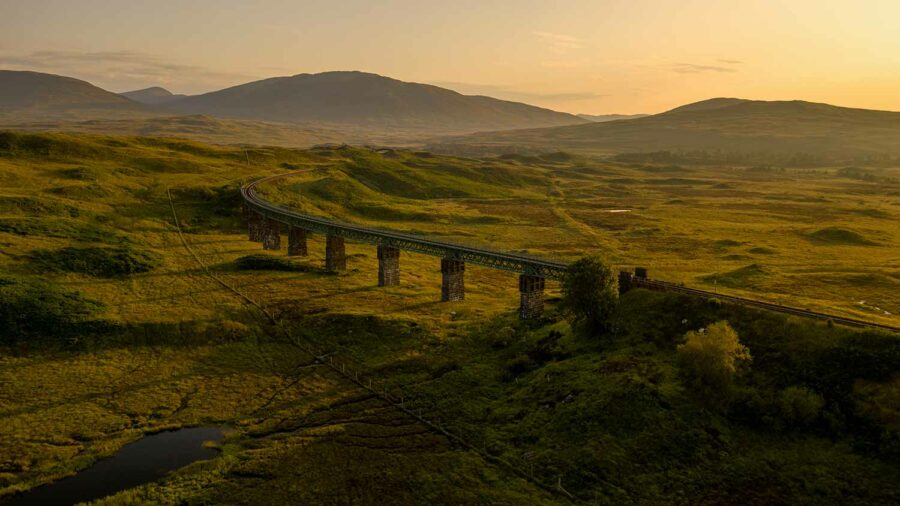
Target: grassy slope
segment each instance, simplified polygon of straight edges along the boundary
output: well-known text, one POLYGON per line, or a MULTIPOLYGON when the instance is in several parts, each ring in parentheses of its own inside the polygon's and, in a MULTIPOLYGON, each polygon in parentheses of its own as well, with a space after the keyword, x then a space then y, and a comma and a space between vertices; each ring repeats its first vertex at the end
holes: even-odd
MULTIPOLYGON (((710 274, 709 266, 685 270, 690 257, 716 258, 766 246, 764 270, 795 289, 804 257, 789 248, 817 249, 817 273, 832 272, 840 288, 882 295, 888 308, 897 278, 883 267, 886 246, 818 244, 848 236, 826 232, 810 240, 795 231, 784 235, 794 246, 758 241, 773 229, 766 217, 780 212, 797 219, 821 204, 804 198, 817 188, 852 191, 860 209, 893 213, 875 186, 817 174, 723 176, 729 185, 752 185, 753 191, 717 187, 732 199, 750 199, 758 207, 739 208, 732 222, 670 200, 717 201, 711 186, 646 169, 572 160, 470 161, 350 149, 301 152, 277 149, 238 150, 151 139, 44 136, 18 138, 1 158, 3 273, 43 278, 107 304, 100 317, 118 324, 116 331, 53 351, 17 349, 0 357, 1 477, 7 493, 70 472, 145 432, 180 425, 220 423, 234 428, 220 459, 189 467, 166 481, 123 493, 109 501, 254 503, 322 500, 374 502, 390 494, 397 502, 518 503, 554 498, 434 436, 326 372, 304 367, 310 357, 275 337, 280 334, 209 279, 183 251, 172 228, 164 188, 176 185, 175 198, 190 244, 216 273, 279 315, 299 336, 393 387, 403 387, 411 403, 551 484, 560 475, 566 487, 583 498, 617 503, 652 499, 714 503, 747 499, 755 503, 852 500, 876 502, 897 498, 895 469, 872 457, 859 433, 820 427, 801 431, 737 421, 703 410, 674 377, 672 346, 682 331, 729 317, 750 345, 760 371, 750 383, 764 394, 808 379, 777 372, 797 369, 777 357, 803 357, 810 346, 782 349, 801 335, 827 343, 845 340, 843 333, 726 309, 711 309, 658 295, 630 295, 622 308, 623 330, 607 349, 576 339, 556 317, 532 329, 515 324, 515 275, 471 267, 466 301, 448 306, 435 302, 439 277, 435 258, 404 254, 401 287, 375 288, 376 257, 371 246, 348 244, 351 272, 333 277, 308 268, 301 271, 236 271, 233 260, 258 251, 240 228, 233 189, 238 181, 308 166, 340 168, 268 189, 273 199, 291 200, 288 189, 300 189, 313 197, 297 203, 314 212, 405 229, 414 228, 472 242, 506 241, 511 247, 572 257, 596 246, 623 258, 640 250, 634 231, 655 227, 643 245, 662 244, 655 234, 680 240, 716 223, 723 233, 681 249, 655 248, 640 259, 663 258, 650 272, 710 274), (125 242, 162 259, 155 271, 123 278, 101 279, 73 273, 45 273, 27 259, 31 250, 125 242), (563 333, 550 358, 532 352, 552 328, 563 333), (793 179, 791 206, 761 195, 793 179), (883 282, 856 288, 842 276, 863 271, 883 282), (640 207, 640 213, 601 213, 622 205, 640 207), (746 231, 747 214, 764 225, 746 231), (666 258, 680 259, 666 272, 666 258)), ((855 383, 854 408, 889 421, 892 384, 880 377, 855 383)), ((851 213, 837 223, 855 230, 884 230, 881 213, 851 213)), ((803 281, 804 290, 830 306, 843 304, 831 291, 803 281)), ((321 266, 324 246, 316 236, 302 265, 321 266)), ((891 229, 877 241, 895 241, 891 229)))

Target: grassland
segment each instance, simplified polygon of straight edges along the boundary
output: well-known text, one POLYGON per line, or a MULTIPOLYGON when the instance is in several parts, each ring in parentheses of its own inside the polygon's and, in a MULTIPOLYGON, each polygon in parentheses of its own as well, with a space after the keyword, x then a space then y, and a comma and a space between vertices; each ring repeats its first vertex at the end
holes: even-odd
POLYGON ((299 176, 261 190, 271 199, 314 213, 360 223, 422 233, 461 242, 570 260, 588 253, 599 253, 619 267, 647 266, 652 277, 755 298, 897 325, 900 303, 895 295, 900 289, 900 179, 900 170, 879 170, 880 176, 869 181, 841 176, 837 168, 807 169, 686 166, 618 163, 564 155, 537 157, 512 156, 454 165, 443 157, 428 158, 400 152, 387 156, 359 151, 330 171, 299 176), (426 171, 429 181, 417 179, 426 171))
POLYGON ((237 185, 263 175, 312 167, 329 169, 263 189, 268 197, 323 215, 481 244, 569 259, 597 251, 619 265, 646 265, 656 277, 896 323, 898 274, 896 183, 851 179, 832 170, 780 172, 736 168, 656 167, 565 156, 465 160, 405 152, 339 148, 300 151, 275 148, 222 148, 175 140, 118 137, 0 134, 0 270, 10 283, 43 282, 96 303, 73 335, 46 329, 2 349, 0 363, 0 497, 72 473, 147 432, 180 426, 218 424, 231 428, 219 458, 187 467, 165 480, 112 496, 105 504, 314 503, 566 503, 562 493, 551 493, 449 441, 313 362, 308 347, 328 353, 393 392, 403 391, 408 404, 553 488, 559 483, 580 501, 602 503, 890 503, 898 500, 898 342, 894 336, 843 329, 691 299, 636 291, 621 300, 614 334, 600 341, 576 337, 551 303, 545 320, 526 325, 515 320, 515 275, 471 266, 465 302, 437 303, 440 279, 436 258, 402 254, 400 287, 377 288, 375 248, 348 242, 350 271, 336 276, 322 273, 323 239, 311 237, 309 258, 260 261, 239 220, 237 185), (682 386, 675 371, 674 348, 683 333, 722 319, 730 320, 754 356, 753 371, 740 381, 741 393, 726 411, 707 407, 682 386), (47 268, 48 253, 69 249, 125 250, 146 259, 148 268, 104 277, 94 270, 47 268), (825 407, 810 425, 793 424, 778 405, 784 390, 801 384, 825 397, 825 407), (166 187, 171 190, 187 241, 209 272, 186 253, 173 226, 166 187), (209 276, 210 272, 276 315, 275 325, 209 276))

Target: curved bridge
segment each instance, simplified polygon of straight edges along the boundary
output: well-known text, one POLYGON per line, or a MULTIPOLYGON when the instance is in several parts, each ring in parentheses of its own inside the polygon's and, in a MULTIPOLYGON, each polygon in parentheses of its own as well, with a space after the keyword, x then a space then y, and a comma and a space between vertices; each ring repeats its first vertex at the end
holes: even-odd
POLYGON ((521 254, 503 252, 442 241, 437 241, 410 234, 356 225, 304 214, 291 209, 268 202, 257 195, 256 189, 258 185, 311 171, 305 170, 272 176, 249 183, 241 188, 251 241, 263 242, 264 249, 280 249, 280 224, 289 226, 288 255, 307 255, 306 236, 310 232, 326 235, 326 271, 340 271, 346 268, 344 238, 378 246, 379 272, 379 286, 391 286, 399 283, 399 251, 404 250, 434 256, 441 258, 442 286, 442 301, 460 300, 464 298, 464 278, 465 264, 469 263, 521 274, 519 285, 521 295, 520 318, 533 318, 542 312, 545 280, 559 280, 567 269, 567 264, 521 254))
MULTIPOLYGON (((288 255, 307 255, 306 236, 310 232, 326 235, 326 251, 325 266, 328 271, 340 271, 346 268, 344 239, 377 245, 379 263, 378 286, 391 286, 399 284, 399 251, 403 250, 441 257, 442 287, 442 301, 462 300, 464 296, 464 278, 465 264, 470 263, 496 269, 519 273, 520 306, 519 314, 522 319, 533 318, 540 315, 543 309, 545 280, 559 280, 567 270, 568 264, 527 255, 499 251, 428 239, 423 237, 394 231, 361 226, 303 214, 289 208, 268 202, 257 195, 256 186, 313 170, 303 170, 266 177, 241 187, 249 233, 249 240, 263 243, 264 249, 279 250, 281 242, 281 224, 287 225, 289 232, 288 255)), ((620 293, 632 288, 641 288, 721 299, 732 303, 795 315, 830 321, 854 327, 870 327, 896 331, 900 329, 889 325, 815 312, 808 310, 726 295, 647 278, 645 269, 639 268, 633 273, 622 271, 619 276, 620 293)))
POLYGON ((288 208, 267 202, 256 194, 256 187, 260 184, 271 182, 309 171, 299 171, 268 177, 251 183, 243 187, 241 191, 248 208, 265 217, 287 225, 309 231, 371 244, 391 247, 399 249, 487 267, 555 280, 559 280, 568 267, 566 263, 552 261, 532 256, 473 247, 450 242, 436 241, 419 236, 381 229, 360 226, 302 214, 288 208))

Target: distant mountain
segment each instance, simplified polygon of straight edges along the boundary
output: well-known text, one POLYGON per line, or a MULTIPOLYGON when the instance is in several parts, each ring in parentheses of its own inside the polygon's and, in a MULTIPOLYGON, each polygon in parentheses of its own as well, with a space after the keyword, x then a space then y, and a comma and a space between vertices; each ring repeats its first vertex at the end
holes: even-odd
POLYGON ((28 71, 18 71, 0 70, 0 120, 24 121, 31 119, 45 119, 49 117, 57 119, 81 119, 100 116, 109 117, 120 117, 150 112, 145 106, 114 93, 109 92, 84 81, 68 77, 28 71))
POLYGON ((449 139, 434 148, 443 151, 472 154, 483 153, 560 150, 602 154, 634 152, 681 151, 701 150, 731 153, 789 156, 800 155, 832 160, 866 157, 900 156, 900 112, 855 109, 802 101, 762 101, 727 98, 716 98, 679 107, 664 113, 636 119, 550 128, 478 133, 449 139))
POLYGON ((176 94, 172 94, 168 89, 156 86, 143 89, 120 93, 120 95, 136 102, 151 105, 159 105, 169 103, 186 97, 188 95, 176 94))
POLYGON ((283 122, 342 124, 364 127, 425 129, 436 132, 463 132, 556 126, 586 123, 584 118, 524 104, 480 96, 468 96, 431 85, 404 82, 374 74, 359 72, 327 72, 318 74, 301 74, 289 77, 277 77, 249 83, 206 94, 188 97, 167 104, 170 108, 186 113, 283 122))
POLYGON ((745 99, 735 98, 719 98, 709 99, 689 104, 675 108, 666 112, 670 113, 683 112, 690 112, 707 111, 725 108, 737 105, 749 103, 754 101, 745 99))
POLYGON ((620 120, 629 119, 634 119, 648 116, 648 114, 636 114, 632 115, 616 114, 595 115, 587 114, 578 114, 577 116, 583 119, 593 122, 603 122, 620 120))

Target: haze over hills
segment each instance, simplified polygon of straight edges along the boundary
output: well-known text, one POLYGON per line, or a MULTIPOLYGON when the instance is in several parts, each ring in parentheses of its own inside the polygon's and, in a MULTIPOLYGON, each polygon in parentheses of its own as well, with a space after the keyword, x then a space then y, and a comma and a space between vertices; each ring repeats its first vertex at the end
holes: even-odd
POLYGON ((159 105, 169 103, 187 96, 182 94, 173 94, 168 90, 158 86, 157 86, 121 93, 121 95, 131 100, 145 104, 152 105, 159 105))
POLYGON ((0 76, 0 126, 19 129, 148 135, 177 135, 203 141, 248 144, 272 144, 300 147, 319 142, 380 143, 408 145, 439 135, 471 133, 475 131, 564 125, 587 122, 576 116, 519 103, 478 96, 468 96, 433 86, 404 82, 363 72, 339 72, 268 79, 196 96, 176 95, 159 86, 115 94, 78 79, 30 71, 1 71, 0 76))
POLYGON ((226 117, 286 122, 317 122, 393 128, 425 128, 438 132, 492 130, 555 126, 586 123, 584 119, 568 114, 515 102, 505 101, 483 96, 469 96, 431 85, 405 82, 370 73, 341 71, 271 78, 171 102, 168 107, 182 112, 226 117))
POLYGON ((618 115, 590 116, 591 120, 528 105, 480 96, 468 96, 434 86, 404 82, 364 72, 331 72, 267 79, 197 96, 178 96, 158 86, 116 95, 79 79, 27 71, 0 71, 0 125, 18 129, 175 136, 226 144, 269 144, 300 147, 326 142, 413 145, 429 142, 434 151, 471 155, 524 152, 568 151, 599 154, 702 151, 779 156, 813 156, 817 161, 900 157, 900 112, 854 109, 801 101, 759 101, 730 98, 719 98, 688 104, 657 115, 623 119, 618 115))
POLYGON ((153 111, 145 106, 120 95, 106 91, 87 82, 69 77, 26 71, 14 71, 0 70, 0 120, 12 120, 17 121, 55 119, 59 120, 72 119, 81 119, 87 116, 104 117, 123 117, 153 114, 153 111))
POLYGON ((578 114, 577 116, 583 119, 593 122, 603 122, 620 120, 627 119, 634 119, 649 116, 648 114, 635 114, 631 115, 621 114, 604 114, 600 115, 588 114, 578 114))
POLYGON ((560 150, 593 153, 612 153, 701 150, 734 153, 785 155, 809 154, 818 158, 831 160, 866 157, 900 157, 900 112, 855 109, 802 101, 763 101, 728 98, 716 98, 679 107, 664 113, 636 119, 549 128, 496 132, 483 132, 450 139, 435 148, 441 151, 475 153, 492 153, 560 150))

